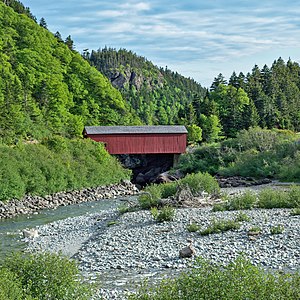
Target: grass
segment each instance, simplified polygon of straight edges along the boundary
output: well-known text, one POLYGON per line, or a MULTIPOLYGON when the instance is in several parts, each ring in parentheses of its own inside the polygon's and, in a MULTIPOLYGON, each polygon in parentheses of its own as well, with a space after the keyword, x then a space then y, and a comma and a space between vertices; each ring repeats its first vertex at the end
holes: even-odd
POLYGON ((246 214, 241 212, 237 215, 236 216, 234 220, 237 222, 246 222, 250 221, 250 217, 246 214))
POLYGON ((297 212, 297 210, 300 206, 300 188, 297 186, 293 186, 287 190, 280 190, 268 188, 269 189, 263 189, 257 196, 254 192, 248 191, 244 193, 236 195, 232 197, 225 196, 225 201, 214 205, 212 210, 215 211, 245 210, 255 208, 255 207, 267 209, 278 208, 295 208, 297 212))
POLYGON ((226 300, 233 299, 238 300, 242 300, 246 299, 251 300, 260 300, 279 299, 292 300, 299 299, 300 291, 300 277, 299 273, 287 274, 274 271, 272 273, 268 273, 260 267, 252 265, 249 260, 240 257, 227 265, 216 264, 202 259, 198 259, 194 267, 188 271, 184 272, 178 277, 174 279, 169 278, 161 281, 157 286, 152 286, 146 282, 139 288, 136 294, 129 296, 129 300, 217 300, 215 299, 226 300))
POLYGON ((282 190, 270 189, 265 189, 260 192, 257 205, 260 208, 264 208, 268 209, 275 208, 296 208, 300 207, 300 188, 295 186, 286 191, 282 190))
POLYGON ((255 193, 250 191, 246 191, 246 192, 239 194, 235 195, 231 197, 226 196, 228 200, 226 202, 220 203, 217 204, 213 206, 213 211, 226 211, 241 210, 245 210, 252 209, 257 201, 257 197, 255 193))
POLYGON ((107 228, 108 227, 119 224, 119 222, 114 220, 111 221, 110 220, 107 224, 107 228))
POLYGON ((294 208, 291 212, 290 214, 293 216, 295 216, 300 215, 300 208, 294 208))
POLYGON ((282 234, 284 230, 284 226, 282 225, 277 225, 273 227, 270 229, 270 232, 272 235, 277 234, 282 234))
POLYGON ((253 234, 258 234, 262 232, 262 229, 258 226, 252 226, 254 227, 250 227, 248 231, 248 233, 253 234))
POLYGON ((172 207, 168 206, 164 206, 159 210, 155 207, 151 208, 151 213, 155 221, 156 220, 158 222, 172 221, 174 219, 175 213, 175 209, 172 207))
POLYGON ((217 180, 207 173, 198 173, 196 174, 191 174, 176 182, 168 183, 157 185, 153 184, 146 187, 140 195, 138 199, 141 209, 149 209, 153 207, 158 207, 162 205, 160 199, 170 197, 175 195, 178 189, 178 186, 189 187, 194 197, 201 195, 204 192, 211 194, 218 194, 220 190, 217 180))
POLYGON ((209 226, 205 229, 201 231, 200 230, 200 235, 207 235, 212 234, 225 232, 231 230, 235 230, 240 228, 240 223, 235 221, 236 220, 213 220, 210 226, 209 226))
POLYGON ((200 228, 200 227, 197 223, 193 222, 191 223, 187 226, 187 230, 190 232, 195 232, 199 230, 200 228))

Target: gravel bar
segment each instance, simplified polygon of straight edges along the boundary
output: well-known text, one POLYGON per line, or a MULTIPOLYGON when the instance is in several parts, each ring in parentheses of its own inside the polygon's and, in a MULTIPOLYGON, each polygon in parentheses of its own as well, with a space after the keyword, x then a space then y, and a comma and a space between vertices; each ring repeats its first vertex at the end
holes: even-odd
POLYGON ((134 289, 135 284, 147 277, 156 279, 166 275, 174 274, 192 264, 194 259, 179 259, 179 250, 188 245, 188 240, 192 239, 196 251, 196 255, 217 262, 226 263, 236 258, 242 253, 251 260, 253 264, 262 266, 267 269, 272 269, 294 271, 299 270, 300 262, 300 216, 291 216, 289 209, 257 209, 242 211, 250 217, 250 221, 242 222, 240 229, 206 236, 202 236, 198 233, 189 233, 186 226, 192 222, 199 224, 201 229, 205 229, 213 220, 224 219, 234 219, 240 211, 212 212, 210 207, 203 208, 191 208, 177 209, 174 222, 155 223, 149 211, 139 211, 119 215, 116 209, 62 220, 38 227, 39 236, 33 239, 28 240, 28 250, 33 251, 50 251, 56 253, 60 251, 64 254, 76 259, 84 276, 92 281, 101 281, 101 287, 95 299, 102 297, 106 299, 124 299, 126 292, 134 289), (248 230, 254 226, 259 226, 263 232, 255 238, 249 239, 248 230), (271 228, 280 224, 285 228, 282 234, 271 234, 271 228))

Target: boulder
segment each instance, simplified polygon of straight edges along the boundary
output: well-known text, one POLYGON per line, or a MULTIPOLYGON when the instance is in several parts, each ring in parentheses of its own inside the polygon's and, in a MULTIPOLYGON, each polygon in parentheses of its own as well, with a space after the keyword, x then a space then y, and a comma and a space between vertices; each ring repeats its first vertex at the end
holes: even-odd
POLYGON ((180 258, 190 258, 196 254, 194 253, 196 253, 194 248, 192 244, 192 241, 190 241, 190 244, 186 247, 185 247, 179 251, 179 254, 180 258))
POLYGON ((24 229, 23 232, 23 237, 26 238, 34 238, 38 237, 38 231, 35 229, 28 229, 30 230, 24 229))

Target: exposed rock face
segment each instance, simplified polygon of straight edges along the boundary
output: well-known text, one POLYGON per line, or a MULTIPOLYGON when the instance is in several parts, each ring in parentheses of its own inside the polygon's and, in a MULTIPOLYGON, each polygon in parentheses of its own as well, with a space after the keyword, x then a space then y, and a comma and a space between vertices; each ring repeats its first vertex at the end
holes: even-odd
POLYGON ((139 73, 135 70, 129 66, 122 71, 117 70, 113 70, 108 74, 107 74, 113 86, 120 90, 121 89, 125 88, 127 86, 133 86, 138 90, 139 90, 144 86, 151 91, 157 88, 158 87, 163 87, 163 76, 161 73, 155 74, 155 77, 152 77, 146 76, 139 72, 139 73))

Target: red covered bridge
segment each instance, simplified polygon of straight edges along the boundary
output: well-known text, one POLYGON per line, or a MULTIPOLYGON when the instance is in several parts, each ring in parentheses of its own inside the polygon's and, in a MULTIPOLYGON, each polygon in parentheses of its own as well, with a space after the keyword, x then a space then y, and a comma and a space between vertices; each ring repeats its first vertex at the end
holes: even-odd
POLYGON ((179 154, 185 152, 187 143, 187 129, 183 126, 86 126, 84 130, 84 136, 92 139, 98 142, 103 142, 106 146, 106 148, 110 154, 179 154))

